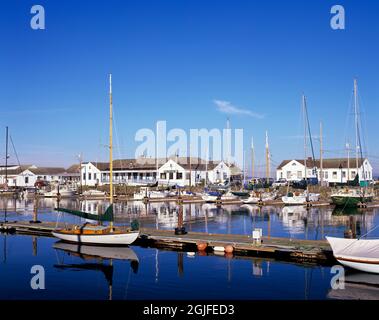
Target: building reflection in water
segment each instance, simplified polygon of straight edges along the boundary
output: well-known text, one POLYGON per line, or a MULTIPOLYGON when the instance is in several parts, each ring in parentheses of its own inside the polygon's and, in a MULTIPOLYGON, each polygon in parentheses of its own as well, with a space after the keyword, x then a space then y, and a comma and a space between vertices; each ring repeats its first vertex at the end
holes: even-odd
MULTIPOLYGON (((324 239, 325 235, 336 236, 343 236, 345 231, 351 230, 351 237, 363 235, 374 226, 378 209, 361 210, 352 208, 335 209, 328 207, 313 207, 308 209, 302 206, 269 206, 259 207, 255 205, 232 205, 218 206, 214 204, 194 203, 183 205, 183 223, 187 231, 193 231, 250 234, 255 227, 262 228, 264 236, 280 236, 313 239, 324 239)), ((139 219, 141 226, 170 229, 176 228, 178 223, 178 206, 175 202, 161 203, 155 202, 145 203, 141 201, 133 201, 125 202, 119 201, 114 204, 115 223, 129 223, 135 218, 139 219)), ((2 197, 0 201, 3 213, 3 219, 14 220, 33 220, 34 198, 15 199, 11 197, 2 197)), ((109 204, 108 200, 84 200, 61 198, 59 205, 66 208, 75 209, 97 214, 105 211, 109 204)), ((54 209, 57 205, 57 200, 52 198, 40 198, 38 205, 38 218, 42 221, 56 221, 57 215, 54 209)), ((65 221, 78 223, 71 215, 64 215, 65 221)))

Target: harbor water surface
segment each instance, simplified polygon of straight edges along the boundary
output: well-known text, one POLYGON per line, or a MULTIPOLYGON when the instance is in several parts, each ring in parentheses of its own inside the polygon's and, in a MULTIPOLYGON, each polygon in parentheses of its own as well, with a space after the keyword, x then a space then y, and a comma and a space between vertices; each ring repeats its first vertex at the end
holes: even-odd
MULTIPOLYGON (((116 300, 173 299, 240 299, 244 300, 259 299, 314 299, 357 298, 357 287, 346 285, 345 290, 333 290, 331 286, 334 275, 330 267, 316 265, 298 264, 253 257, 226 257, 222 255, 181 252, 135 246, 120 249, 114 248, 96 250, 92 247, 65 244, 54 238, 22 235, 1 234, 1 255, 0 272, 1 285, 0 299, 112 299, 116 300), (33 290, 30 284, 33 275, 30 270, 36 264, 45 269, 45 290, 33 290)), ((363 235, 378 223, 379 215, 377 210, 345 212, 337 211, 330 208, 318 208, 288 207, 224 206, 219 208, 211 204, 187 204, 183 206, 184 224, 187 231, 222 233, 251 234, 254 228, 261 228, 264 236, 310 239, 324 239, 325 235, 342 236, 347 228, 352 228, 357 235, 363 235)), ((115 208, 116 223, 127 223, 137 219, 143 227, 173 230, 177 225, 178 205, 174 203, 116 203, 115 208)), ((87 201, 63 200, 58 204, 52 199, 43 199, 38 202, 38 220, 83 223, 80 218, 57 213, 54 209, 57 205, 96 212, 108 204, 100 200, 87 201)), ((32 220, 35 202, 31 199, 20 200, 10 199, 0 199, 3 218, 9 221, 32 220)), ((347 270, 346 279, 358 279, 360 297, 379 298, 379 276, 363 274, 347 270)), ((374 230, 369 236, 378 237, 378 230, 374 230)))

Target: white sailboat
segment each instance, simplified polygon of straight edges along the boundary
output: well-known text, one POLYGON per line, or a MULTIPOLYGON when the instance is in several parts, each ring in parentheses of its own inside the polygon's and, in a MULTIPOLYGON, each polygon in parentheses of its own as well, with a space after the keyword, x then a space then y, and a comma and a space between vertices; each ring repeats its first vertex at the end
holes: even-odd
POLYGON ((144 200, 145 198, 152 199, 163 199, 169 196, 168 192, 164 191, 159 191, 149 190, 149 188, 147 187, 141 187, 139 192, 134 193, 133 198, 133 200, 144 200))
POLYGON ((337 261, 346 266, 352 268, 362 271, 372 273, 379 273, 379 239, 350 239, 330 237, 326 237, 326 238, 333 250, 333 254, 337 261))
MULTIPOLYGON (((125 227, 113 226, 113 161, 112 126, 113 122, 112 101, 112 90, 111 75, 109 76, 110 86, 110 135, 110 143, 109 147, 110 151, 109 155, 110 171, 110 205, 105 214, 110 216, 110 224, 106 226, 98 224, 94 224, 86 223, 80 226, 76 225, 69 228, 57 229, 52 232, 54 236, 64 241, 85 244, 108 245, 128 245, 134 242, 138 237, 140 232, 131 228, 125 227)), ((59 208, 56 210, 75 214, 78 215, 82 214, 85 215, 90 216, 88 213, 59 208)))
POLYGON ((249 197, 250 198, 244 199, 242 201, 243 203, 248 204, 257 204, 261 202, 263 203, 275 200, 277 197, 277 193, 275 192, 265 192, 258 194, 254 192, 252 192, 249 197))
POLYGON ((302 192, 304 193, 293 193, 289 192, 287 195, 282 197, 282 202, 286 205, 304 205, 308 203, 306 202, 315 202, 319 200, 320 194, 316 193, 310 193, 306 191, 302 192))

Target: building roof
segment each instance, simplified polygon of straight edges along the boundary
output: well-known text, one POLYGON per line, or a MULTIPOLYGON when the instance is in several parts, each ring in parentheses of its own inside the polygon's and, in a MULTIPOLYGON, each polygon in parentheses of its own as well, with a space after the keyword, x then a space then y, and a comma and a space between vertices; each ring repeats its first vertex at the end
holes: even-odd
POLYGON ((76 174, 80 173, 80 166, 79 164, 76 164, 72 165, 64 171, 67 173, 76 173, 76 174))
MULTIPOLYGON (((356 166, 356 162, 355 158, 350 158, 350 161, 346 158, 332 158, 328 159, 323 159, 323 169, 337 169, 341 166, 343 169, 348 168, 348 163, 350 162, 350 168, 353 168, 352 169, 356 166)), ((320 168, 320 161, 319 159, 314 161, 310 158, 308 158, 307 161, 307 168, 311 168, 314 166, 318 168, 320 168)), ((292 161, 296 161, 303 165, 304 165, 304 159, 300 160, 296 159, 291 159, 293 160, 283 160, 277 169, 281 169, 286 165, 292 161)), ((358 164, 360 168, 365 159, 364 158, 360 158, 359 160, 358 158, 358 164)))
POLYGON ((20 165, 22 166, 17 165, 13 165, 11 166, 6 166, 8 167, 3 166, 1 167, 0 172, 1 175, 5 175, 5 171, 7 171, 7 175, 17 175, 26 170, 30 168, 32 166, 30 165, 20 165), (9 168, 6 170, 4 169, 9 168))
POLYGON ((29 168, 27 169, 36 175, 55 175, 64 173, 66 170, 65 168, 59 167, 39 167, 35 168, 29 168))

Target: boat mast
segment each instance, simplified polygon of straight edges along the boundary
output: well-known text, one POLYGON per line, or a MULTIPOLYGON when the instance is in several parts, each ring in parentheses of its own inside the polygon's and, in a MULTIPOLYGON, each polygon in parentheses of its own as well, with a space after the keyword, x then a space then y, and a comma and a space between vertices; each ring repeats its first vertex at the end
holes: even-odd
POLYGON ((208 151, 208 146, 207 144, 206 151, 206 161, 205 168, 206 172, 205 183, 205 187, 209 186, 208 185, 208 156, 209 158, 208 151))
MULTIPOLYGON (((114 204, 113 203, 113 151, 113 143, 112 139, 113 123, 113 112, 112 107, 113 109, 112 94, 112 76, 113 75, 109 74, 109 87, 110 107, 110 111, 109 132, 109 137, 110 141, 109 148, 109 158, 110 164, 109 162, 110 180, 110 205, 114 204)), ((111 222, 111 227, 113 227, 113 222, 111 222)))
POLYGON ((268 137, 268 133, 266 130, 266 181, 267 185, 269 185, 270 169, 270 161, 269 146, 268 137))
POLYGON ((254 156, 255 156, 254 153, 254 140, 252 136, 252 142, 251 146, 252 152, 252 179, 254 179, 255 169, 254 171, 255 167, 254 169, 255 166, 254 159, 255 161, 254 156))
POLYGON ((355 152, 356 156, 356 174, 358 174, 358 179, 359 181, 359 173, 358 173, 359 167, 358 152, 359 146, 358 129, 359 131, 358 116, 358 110, 357 91, 357 79, 354 79, 354 107, 355 125, 355 134, 356 148, 355 152))
POLYGON ((320 122, 320 184, 322 187, 323 183, 323 136, 322 131, 323 127, 322 126, 322 122, 320 122))
POLYGON ((79 167, 80 183, 80 194, 84 193, 83 192, 82 176, 82 153, 80 153, 79 156, 79 167))
POLYGON ((306 115, 305 107, 306 105, 306 98, 304 94, 303 93, 302 100, 303 117, 304 125, 304 175, 305 181, 307 178, 307 135, 306 115))
POLYGON ((189 174, 190 172, 189 181, 189 185, 191 189, 192 186, 192 166, 191 151, 191 142, 189 145, 189 174))
POLYGON ((8 125, 6 128, 6 146, 5 163, 5 189, 8 189, 8 172, 7 168, 8 164, 8 125))
POLYGON ((346 143, 347 155, 347 168, 348 166, 347 171, 347 184, 349 184, 350 174, 350 144, 348 143, 346 143))
POLYGON ((245 185, 246 181, 246 150, 244 150, 243 159, 243 186, 245 185))

